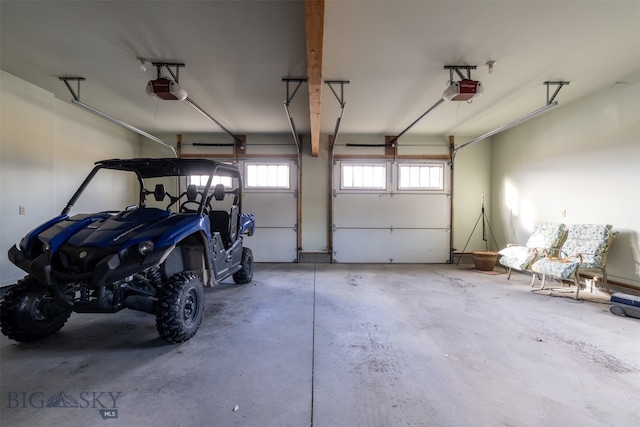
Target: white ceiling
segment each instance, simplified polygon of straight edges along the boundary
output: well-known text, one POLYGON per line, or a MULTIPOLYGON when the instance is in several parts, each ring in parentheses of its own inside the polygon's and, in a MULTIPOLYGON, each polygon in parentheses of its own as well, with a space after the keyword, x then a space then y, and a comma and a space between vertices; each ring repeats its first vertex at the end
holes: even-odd
MULTIPOLYGON (((327 0, 325 4, 323 79, 351 81, 344 88, 345 110, 340 129, 340 135, 354 133, 397 135, 436 102, 446 88, 449 74, 444 65, 478 65, 470 75, 483 83, 485 94, 472 102, 445 102, 413 127, 411 134, 478 136, 546 104, 547 95, 544 81, 571 81, 556 97, 561 106, 601 90, 640 79, 640 1, 531 1, 521 0, 499 1, 409 1, 399 0, 365 1, 327 0), (488 75, 487 60, 496 60, 494 72, 488 75)), ((291 132, 283 105, 286 95, 283 77, 303 77, 307 74, 304 1, 14 1, 0 0, 0 63, 1 69, 54 93, 60 99, 71 100, 71 94, 58 76, 82 76, 80 101, 153 134, 164 132, 221 132, 220 128, 183 101, 157 101, 144 94, 147 81, 156 77, 156 68, 149 65, 143 73, 136 58, 186 63, 180 70, 180 83, 189 93, 189 97, 234 134, 291 132)), ((309 132, 308 90, 305 83, 289 106, 299 132, 309 132)), ((338 101, 327 85, 323 85, 322 133, 332 134, 339 111, 338 101)))

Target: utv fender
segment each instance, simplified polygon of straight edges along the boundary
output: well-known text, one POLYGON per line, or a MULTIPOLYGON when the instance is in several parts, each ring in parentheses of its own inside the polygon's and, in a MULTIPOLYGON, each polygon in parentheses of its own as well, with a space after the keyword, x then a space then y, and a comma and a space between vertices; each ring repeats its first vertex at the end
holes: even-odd
POLYGON ((210 223, 208 217, 202 216, 187 215, 179 224, 175 224, 171 227, 159 237, 156 243, 156 246, 178 245, 179 244, 198 232, 203 233, 206 239, 210 238, 210 223))
POLYGON ((204 286, 212 286, 216 284, 214 275, 210 274, 213 270, 213 266, 211 262, 210 249, 208 244, 206 235, 202 232, 198 232, 191 235, 176 245, 163 261, 161 267, 162 277, 166 279, 184 271, 191 271, 199 276, 204 286))

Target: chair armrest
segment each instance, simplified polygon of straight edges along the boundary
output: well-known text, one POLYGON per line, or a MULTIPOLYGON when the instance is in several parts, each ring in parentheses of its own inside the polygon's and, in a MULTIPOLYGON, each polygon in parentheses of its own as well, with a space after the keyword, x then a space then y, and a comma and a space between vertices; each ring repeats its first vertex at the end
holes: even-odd
POLYGON ((544 248, 539 247, 535 248, 532 248, 538 256, 550 258, 553 258, 554 256, 553 248, 544 248))
POLYGON ((532 248, 536 255, 537 256, 544 257, 548 257, 550 254, 548 249, 546 248, 532 248))

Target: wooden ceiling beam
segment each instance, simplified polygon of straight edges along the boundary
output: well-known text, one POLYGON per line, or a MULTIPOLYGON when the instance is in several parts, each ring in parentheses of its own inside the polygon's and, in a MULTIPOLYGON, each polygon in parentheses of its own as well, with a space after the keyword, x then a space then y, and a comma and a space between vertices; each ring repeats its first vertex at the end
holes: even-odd
POLYGON ((322 76, 324 29, 324 0, 305 0, 305 17, 306 37, 307 59, 307 71, 309 95, 310 124, 311 134, 311 152, 312 156, 318 156, 319 152, 322 97, 322 76))

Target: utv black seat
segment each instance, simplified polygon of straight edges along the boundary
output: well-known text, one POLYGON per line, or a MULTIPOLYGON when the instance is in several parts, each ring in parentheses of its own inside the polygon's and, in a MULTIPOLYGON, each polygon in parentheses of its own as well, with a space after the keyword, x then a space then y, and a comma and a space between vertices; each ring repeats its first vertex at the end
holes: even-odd
POLYGON ((214 210, 209 213, 210 224, 212 232, 219 232, 221 236, 222 241, 225 247, 227 247, 229 243, 229 212, 222 210, 214 210))
POLYGON ((186 195, 188 201, 195 202, 196 200, 197 194, 198 194, 196 185, 191 184, 187 186, 186 195))
POLYGON ((162 184, 156 184, 153 194, 154 194, 154 199, 159 202, 164 200, 166 193, 165 186, 162 184))

